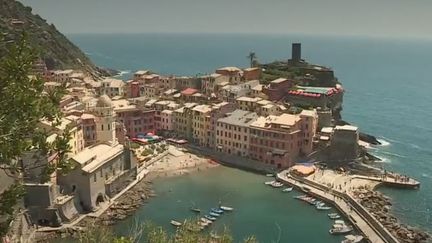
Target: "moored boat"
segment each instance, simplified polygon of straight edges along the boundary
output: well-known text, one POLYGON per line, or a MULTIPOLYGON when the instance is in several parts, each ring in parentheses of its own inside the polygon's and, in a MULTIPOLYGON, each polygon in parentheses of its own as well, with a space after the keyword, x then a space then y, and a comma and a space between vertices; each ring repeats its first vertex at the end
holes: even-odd
POLYGON ((279 188, 283 186, 284 184, 280 182, 274 181, 276 182, 274 182, 270 185, 275 188, 279 188))
POLYGON ((336 224, 345 225, 345 221, 343 220, 335 220, 334 223, 336 224))
POLYGON ((220 236, 216 233, 215 232, 211 232, 210 234, 211 238, 215 239, 219 239, 222 237, 220 236))
POLYGON ((334 224, 332 229, 329 230, 329 233, 332 234, 343 234, 351 232, 353 229, 353 227, 349 225, 346 225, 344 221, 342 220, 335 220, 335 224, 334 224))
POLYGON ((217 218, 207 215, 204 215, 204 219, 205 218, 211 221, 215 221, 217 218))
POLYGON ((224 206, 220 206, 220 209, 224 211, 233 211, 234 209, 235 208, 224 206))
POLYGON ((267 181, 263 183, 266 185, 270 185, 274 183, 276 181, 267 181))
POLYGON ((209 215, 214 217, 218 217, 221 215, 219 214, 214 212, 210 212, 209 215))
POLYGON ((291 192, 293 189, 293 187, 290 187, 283 189, 282 192, 291 192))
POLYGON ((317 206, 316 209, 319 210, 329 210, 332 208, 328 206, 317 206))
POLYGON ((316 202, 315 201, 315 206, 318 207, 322 207, 326 206, 326 204, 320 201, 316 202))
POLYGON ((178 227, 182 225, 182 223, 175 220, 171 220, 170 223, 174 226, 178 227))
POLYGON ((363 236, 359 235, 349 235, 345 236, 345 239, 340 242, 342 243, 357 243, 361 242, 364 238, 363 236))
POLYGON ((208 224, 211 224, 213 221, 210 220, 205 218, 200 218, 200 221, 208 224))
POLYGON ((339 226, 331 229, 329 231, 330 234, 343 234, 351 232, 354 229, 350 226, 344 225, 343 226, 339 226))
POLYGON ((209 223, 200 221, 199 220, 198 225, 202 227, 206 227, 210 224, 209 223))
POLYGON ((274 177, 274 174, 270 173, 266 174, 267 177, 274 177))
POLYGON ((339 219, 341 216, 337 213, 329 213, 328 216, 330 219, 339 219))
POLYGON ((200 213, 202 211, 198 208, 191 208, 190 210, 197 213, 200 213))
POLYGON ((218 214, 222 214, 224 211, 221 209, 215 208, 211 208, 211 212, 217 213, 218 214))

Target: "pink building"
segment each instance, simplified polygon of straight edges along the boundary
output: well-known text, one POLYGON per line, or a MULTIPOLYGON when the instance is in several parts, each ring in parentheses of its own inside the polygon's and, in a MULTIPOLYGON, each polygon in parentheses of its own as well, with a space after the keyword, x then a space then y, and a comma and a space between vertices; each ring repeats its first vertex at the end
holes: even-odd
POLYGON ((125 109, 115 110, 117 117, 117 121, 124 125, 126 131, 126 135, 132 138, 137 137, 138 134, 146 134, 150 132, 153 133, 155 132, 154 119, 154 110, 142 110, 135 107, 130 109, 125 109))
POLYGON ((95 116, 91 114, 90 114, 85 113, 81 115, 81 117, 83 128, 84 139, 85 143, 85 147, 87 147, 96 143, 97 139, 96 127, 95 116))
POLYGON ((280 78, 270 82, 270 84, 269 84, 262 89, 262 92, 267 95, 268 99, 272 101, 276 101, 282 99, 290 89, 293 85, 293 80, 289 80, 284 78, 280 78))
POLYGON ((128 98, 133 98, 140 97, 140 86, 139 82, 131 80, 129 81, 128 81, 126 85, 127 87, 127 91, 126 93, 128 98))
POLYGON ((296 159, 305 155, 311 152, 312 139, 315 133, 314 127, 316 127, 316 119, 314 120, 313 116, 309 116, 308 114, 300 115, 283 114, 279 116, 260 117, 250 125, 250 132, 251 136, 249 153, 252 158, 263 162, 267 164, 271 164, 276 166, 279 168, 285 168, 294 165, 296 159))
POLYGON ((247 68, 243 70, 243 79, 247 81, 254 80, 259 80, 261 75, 261 68, 255 67, 251 68, 247 68))

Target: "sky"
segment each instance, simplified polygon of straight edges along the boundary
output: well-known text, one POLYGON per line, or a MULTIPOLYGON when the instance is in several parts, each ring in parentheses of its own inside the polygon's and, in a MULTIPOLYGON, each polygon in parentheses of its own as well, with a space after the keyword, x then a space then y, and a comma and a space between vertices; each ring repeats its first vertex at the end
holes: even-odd
POLYGON ((343 35, 412 38, 432 38, 432 29, 430 25, 432 21, 432 1, 428 0, 19 0, 25 4, 33 7, 33 12, 40 15, 50 23, 54 23, 59 30, 66 34, 73 33, 152 33, 156 32, 167 33, 175 32, 196 33, 237 33, 288 34, 293 33, 327 35, 343 35))

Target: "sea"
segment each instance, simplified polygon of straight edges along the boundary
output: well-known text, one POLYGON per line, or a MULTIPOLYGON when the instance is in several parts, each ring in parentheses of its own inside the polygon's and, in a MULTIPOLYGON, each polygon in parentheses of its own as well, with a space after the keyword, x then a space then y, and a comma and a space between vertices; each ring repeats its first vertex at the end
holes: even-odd
MULTIPOLYGON (((370 148, 371 152, 383 160, 377 166, 413 177, 421 182, 420 190, 381 188, 384 193, 392 198, 392 211, 402 222, 432 232, 432 226, 432 64, 432 40, 334 36, 292 35, 212 34, 72 34, 67 36, 78 46, 98 65, 121 70, 119 78, 128 79, 135 70, 149 70, 162 74, 195 75, 210 73, 217 68, 225 66, 247 67, 249 62, 247 56, 251 51, 255 52, 260 63, 289 59, 291 52, 291 42, 302 42, 302 57, 309 62, 331 67, 346 90, 342 115, 345 120, 360 127, 361 131, 377 136, 382 145, 370 148)), ((331 222, 326 215, 291 198, 297 193, 287 194, 263 186, 266 177, 230 168, 221 167, 216 169, 184 176, 155 180, 154 187, 158 196, 140 209, 135 215, 118 224, 114 230, 124 235, 133 224, 151 221, 172 231, 169 221, 174 218, 180 220, 195 216, 187 209, 193 204, 205 209, 216 206, 220 200, 236 209, 233 213, 224 215, 214 230, 220 230, 225 226, 231 229, 237 242, 249 235, 254 235, 262 242, 340 242, 341 238, 328 235, 331 222)))

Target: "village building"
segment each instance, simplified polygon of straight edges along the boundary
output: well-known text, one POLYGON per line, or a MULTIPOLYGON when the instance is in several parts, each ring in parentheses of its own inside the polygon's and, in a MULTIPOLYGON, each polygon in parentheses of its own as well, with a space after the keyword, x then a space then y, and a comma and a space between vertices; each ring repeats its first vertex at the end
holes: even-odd
POLYGON ((221 75, 227 78, 227 80, 229 83, 230 84, 239 84, 242 80, 242 74, 243 74, 242 70, 236 67, 222 67, 224 68, 220 68, 215 71, 216 73, 221 75))
MULTIPOLYGON (((306 117, 310 117, 310 114, 304 114, 305 118, 300 115, 283 114, 278 116, 274 116, 260 117, 254 122, 250 126, 251 139, 250 140, 250 155, 253 159, 282 168, 284 168, 292 166, 298 158, 305 156, 312 150, 312 141, 306 141, 315 135, 314 124, 317 124, 316 119, 311 123, 307 122, 303 125, 306 117)), ((311 117, 310 119, 315 119, 311 117)))
POLYGON ((113 97, 120 96, 124 96, 125 94, 125 88, 124 90, 125 85, 124 81, 116 79, 108 78, 107 78, 102 81, 101 82, 101 86, 99 90, 99 94, 101 95, 105 94, 112 98, 113 97))
POLYGON ((262 71, 261 68, 257 67, 250 67, 252 68, 247 68, 243 69, 243 78, 245 81, 258 80, 260 79, 262 71))
POLYGON ((238 109, 230 113, 227 113, 226 116, 217 120, 216 131, 216 144, 215 149, 218 151, 223 152, 228 154, 232 154, 240 156, 249 156, 250 130, 249 125, 254 122, 258 117, 256 113, 238 109))
POLYGON ((283 78, 279 78, 272 81, 267 85, 263 87, 262 92, 267 95, 268 99, 272 101, 278 101, 285 97, 287 92, 293 87, 294 80, 291 80, 283 78))
POLYGON ((213 74, 202 76, 201 75, 202 85, 201 89, 204 94, 210 97, 216 95, 219 87, 229 84, 229 79, 221 74, 213 73, 213 74))

